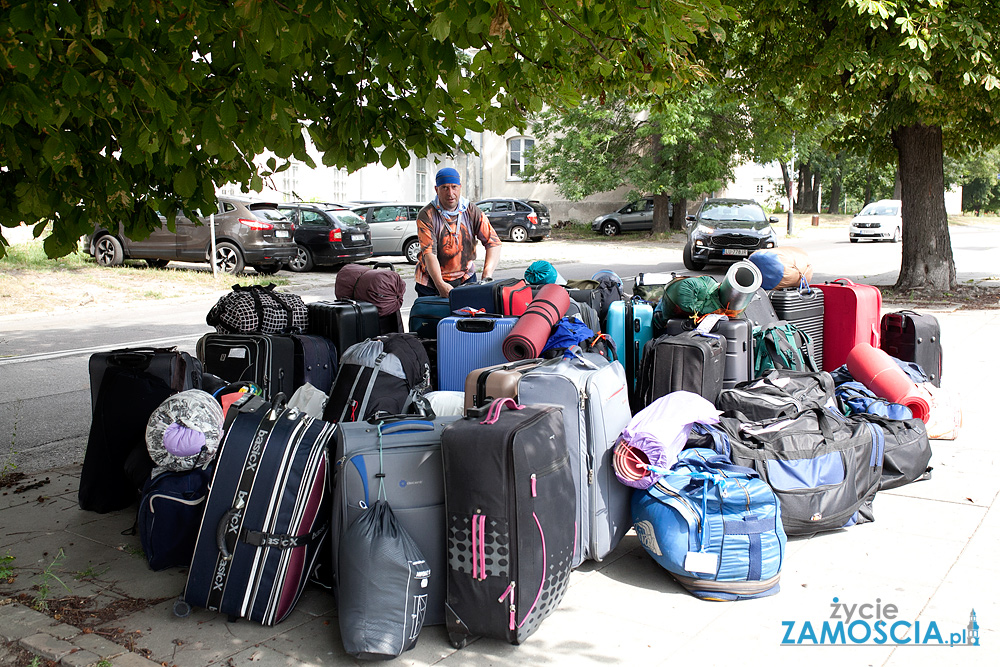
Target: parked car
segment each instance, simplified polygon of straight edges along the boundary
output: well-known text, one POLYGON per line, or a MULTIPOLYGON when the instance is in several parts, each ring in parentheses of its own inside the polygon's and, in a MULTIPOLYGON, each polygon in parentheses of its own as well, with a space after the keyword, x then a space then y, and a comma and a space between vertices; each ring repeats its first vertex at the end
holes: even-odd
MULTIPOLYGON (((607 236, 615 236, 624 231, 648 231, 652 229, 654 204, 652 195, 629 203, 614 212, 599 216, 591 223, 592 231, 601 233, 607 236)), ((672 214, 672 203, 668 209, 668 216, 672 214)))
POLYGON ((893 243, 897 243, 901 238, 902 219, 901 214, 901 201, 886 199, 871 203, 865 206, 857 216, 852 219, 849 228, 849 239, 852 244, 864 239, 868 239, 877 241, 888 240, 893 243))
MULTIPOLYGON (((246 266, 251 266, 260 274, 274 274, 295 256, 292 223, 284 217, 273 203, 254 202, 228 197, 219 197, 215 214, 215 228, 216 248, 214 261, 219 271, 234 274, 242 272, 246 266)), ((179 211, 175 219, 175 231, 170 231, 165 216, 160 215, 161 225, 142 241, 133 241, 125 236, 120 226, 116 234, 104 228, 97 228, 89 240, 89 252, 101 266, 117 266, 127 259, 144 259, 151 267, 162 268, 172 260, 192 262, 209 262, 211 251, 211 237, 210 216, 202 215, 193 221, 179 211)))
POLYGON ((549 212, 546 206, 535 200, 523 200, 511 198, 493 198, 474 202, 487 216, 498 235, 509 239, 514 242, 539 241, 551 235, 551 224, 549 212))
POLYGON ((686 268, 695 271, 702 270, 709 261, 731 262, 747 258, 754 250, 776 247, 777 236, 770 224, 778 222, 777 218, 767 216, 760 204, 754 200, 740 199, 706 199, 696 216, 686 217, 688 239, 683 251, 683 261, 686 268))
POLYGON ((426 203, 406 202, 393 202, 355 206, 351 209, 366 222, 370 228, 374 255, 403 255, 411 265, 418 262, 420 246, 417 237, 416 216, 426 203))
POLYGON ((296 202, 277 205, 278 209, 295 224, 294 239, 297 253, 289 263, 289 269, 296 272, 308 271, 317 266, 336 266, 367 258, 372 255, 372 242, 368 225, 349 209, 333 204, 296 202))

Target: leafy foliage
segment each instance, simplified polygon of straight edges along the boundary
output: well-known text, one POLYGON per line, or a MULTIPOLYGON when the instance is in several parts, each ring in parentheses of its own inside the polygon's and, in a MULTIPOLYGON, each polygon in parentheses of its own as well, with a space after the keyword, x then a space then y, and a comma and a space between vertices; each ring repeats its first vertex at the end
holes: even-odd
POLYGON ((310 165, 306 134, 323 155, 322 163, 354 169, 376 161, 407 166, 409 150, 420 156, 474 149, 464 138, 467 131, 501 131, 524 124, 525 115, 548 104, 574 105, 584 96, 663 90, 670 81, 693 80, 704 73, 689 49, 699 34, 721 35, 716 21, 733 16, 720 0, 655 0, 642 6, 623 0, 346 0, 294 0, 285 3, 201 0, 8 0, 0 5, 0 225, 50 221, 45 252, 54 257, 73 250, 77 239, 97 225, 123 225, 128 236, 142 238, 159 223, 154 212, 213 208, 215 186, 232 182, 257 191, 265 178, 286 168, 290 156, 310 165), (275 155, 260 172, 252 160, 267 150, 275 155))

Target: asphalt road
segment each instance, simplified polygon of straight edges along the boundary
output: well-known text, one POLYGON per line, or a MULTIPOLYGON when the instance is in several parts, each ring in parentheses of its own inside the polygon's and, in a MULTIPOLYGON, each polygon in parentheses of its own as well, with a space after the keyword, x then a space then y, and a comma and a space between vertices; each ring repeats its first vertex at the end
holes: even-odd
MULTIPOLYGON (((171 299, 92 309, 84 307, 73 313, 38 315, 0 315, 0 471, 16 465, 20 471, 31 472, 82 461, 90 424, 89 356, 95 352, 126 347, 175 345, 193 354, 198 337, 210 330, 203 317, 219 295, 189 299, 171 299)), ((538 258, 551 261, 565 278, 589 278, 600 269, 611 268, 624 278, 628 287, 637 273, 684 272, 679 245, 651 248, 634 243, 618 244, 599 240, 593 244, 552 242, 505 245, 499 277, 521 276, 528 264, 538 258)), ((807 250, 814 265, 814 283, 842 277, 877 284, 892 284, 899 269, 901 244, 848 243, 846 230, 805 229, 783 243, 807 250)), ((993 227, 962 227, 952 228, 953 249, 960 280, 1000 279, 1000 229, 993 227)), ((332 298, 336 273, 288 274, 294 283, 286 289, 301 294, 306 301, 332 298)), ((412 282, 412 269, 399 258, 391 258, 408 278, 412 282)), ((408 288, 404 305, 404 322, 415 294, 408 288)), ((720 276, 726 272, 721 265, 707 271, 720 276)))

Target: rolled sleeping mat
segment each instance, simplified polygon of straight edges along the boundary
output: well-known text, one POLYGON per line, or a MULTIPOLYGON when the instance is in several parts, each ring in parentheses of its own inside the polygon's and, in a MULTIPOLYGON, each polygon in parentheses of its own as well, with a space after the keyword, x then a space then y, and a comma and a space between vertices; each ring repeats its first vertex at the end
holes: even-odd
POLYGON ((886 352, 867 343, 858 343, 847 356, 847 367, 853 377, 878 396, 892 402, 901 404, 909 408, 915 417, 927 423, 930 413, 931 399, 926 390, 915 384, 886 352))
POLYGON ((552 332, 553 328, 568 311, 570 304, 569 292, 562 286, 550 283, 542 286, 503 342, 503 354, 508 361, 517 361, 539 357, 541 352, 552 332))
POLYGON ((758 267, 749 261, 741 260, 731 265, 719 287, 718 297, 724 310, 737 314, 741 312, 750 304, 756 292, 762 286, 762 275, 758 267))
POLYGON ((154 474, 164 471, 183 471, 206 466, 213 460, 223 435, 223 410, 218 401, 211 395, 199 389, 191 389, 173 395, 164 400, 148 419, 145 435, 147 448, 156 468, 154 474))
POLYGON ((678 453, 684 448, 694 423, 714 424, 719 422, 720 411, 708 400, 695 393, 681 390, 659 397, 634 416, 623 430, 614 447, 612 461, 616 475, 623 484, 638 489, 646 489, 654 485, 676 462, 678 453))

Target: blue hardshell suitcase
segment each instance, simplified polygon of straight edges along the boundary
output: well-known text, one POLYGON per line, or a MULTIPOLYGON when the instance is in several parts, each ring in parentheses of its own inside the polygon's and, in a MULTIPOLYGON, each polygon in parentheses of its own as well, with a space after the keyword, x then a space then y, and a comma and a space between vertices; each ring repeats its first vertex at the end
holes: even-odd
POLYGON ((507 362, 503 349, 503 342, 517 321, 517 317, 467 317, 451 316, 441 320, 438 326, 437 365, 437 389, 447 391, 464 391, 466 379, 469 373, 474 370, 507 362))
POLYGON ((644 346, 652 338, 653 328, 652 323, 653 307, 645 301, 634 298, 630 300, 612 302, 608 311, 606 332, 614 340, 618 359, 623 364, 629 389, 630 401, 634 407, 634 392, 644 346))

